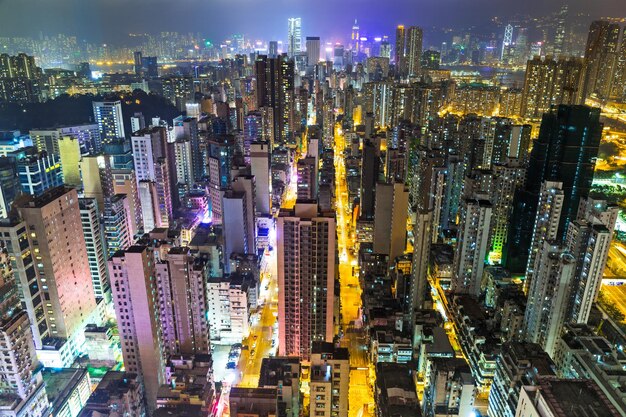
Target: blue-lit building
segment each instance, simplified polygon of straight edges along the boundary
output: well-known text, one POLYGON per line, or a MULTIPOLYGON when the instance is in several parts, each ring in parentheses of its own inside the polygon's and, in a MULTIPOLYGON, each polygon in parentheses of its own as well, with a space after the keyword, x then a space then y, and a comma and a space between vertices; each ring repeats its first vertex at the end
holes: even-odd
POLYGON ((43 194, 46 190, 63 185, 62 169, 59 157, 55 155, 44 152, 38 153, 35 147, 27 147, 11 153, 7 156, 13 158, 16 164, 19 181, 21 185, 22 191, 24 193, 36 196, 43 194))
POLYGON ((21 185, 17 173, 17 169, 13 159, 5 157, 0 157, 0 217, 4 218, 8 217, 8 214, 15 199, 21 192, 21 185))

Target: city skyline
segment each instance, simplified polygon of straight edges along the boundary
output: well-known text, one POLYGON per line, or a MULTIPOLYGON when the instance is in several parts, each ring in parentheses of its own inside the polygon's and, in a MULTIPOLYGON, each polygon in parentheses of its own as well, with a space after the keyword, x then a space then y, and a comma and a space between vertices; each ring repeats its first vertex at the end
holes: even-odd
POLYGON ((215 40, 227 37, 233 33, 244 33, 253 38, 286 39, 286 20, 291 17, 303 17, 303 36, 323 36, 332 39, 347 39, 350 28, 356 18, 369 36, 391 34, 395 25, 412 23, 426 28, 433 27, 449 28, 485 26, 496 16, 503 22, 529 17, 538 18, 558 11, 562 5, 567 5, 572 16, 581 13, 588 14, 590 20, 605 16, 624 17, 618 0, 600 0, 594 3, 594 10, 587 9, 583 0, 560 2, 547 2, 531 0, 521 5, 493 0, 479 0, 468 2, 462 0, 420 1, 416 8, 412 0, 394 0, 392 5, 374 0, 352 0, 338 3, 327 0, 312 3, 301 0, 290 1, 256 2, 249 0, 215 0, 208 2, 189 0, 173 3, 161 0, 104 1, 84 2, 77 0, 61 0, 50 3, 38 0, 8 1, 0 1, 0 14, 6 17, 0 36, 25 36, 38 37, 41 33, 48 35, 63 33, 74 35, 92 42, 119 42, 129 33, 155 33, 173 31, 184 33, 197 32, 215 40), (208 20, 198 19, 205 13, 208 20), (210 19, 217 15, 221 19, 210 19))

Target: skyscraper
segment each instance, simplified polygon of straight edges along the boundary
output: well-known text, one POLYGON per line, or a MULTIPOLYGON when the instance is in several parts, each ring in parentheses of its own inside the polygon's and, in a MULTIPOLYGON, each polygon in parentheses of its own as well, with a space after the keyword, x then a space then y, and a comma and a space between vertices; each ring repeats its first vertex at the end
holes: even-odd
POLYGON ((301 30, 301 18, 288 18, 288 55, 291 59, 297 54, 301 52, 302 43, 301 30))
POLYGON ((422 53, 423 35, 421 27, 412 26, 407 29, 406 44, 406 60, 408 75, 409 77, 414 78, 421 76, 421 65, 422 53))
POLYGON ((584 69, 582 60, 575 58, 560 58, 556 61, 550 57, 542 59, 537 56, 527 62, 526 72, 522 100, 522 116, 528 118, 539 118, 553 106, 561 104, 583 104, 583 89, 584 69))
POLYGON ((320 37, 306 37, 306 49, 308 66, 311 67, 315 65, 319 62, 320 58, 320 37))
POLYGON ((530 155, 525 188, 516 193, 507 244, 504 258, 508 269, 513 272, 523 272, 526 267, 537 207, 537 203, 543 180, 563 182, 564 202, 556 239, 563 241, 568 223, 575 219, 580 199, 587 197, 590 191, 602 130, 600 119, 600 109, 583 106, 561 105, 544 114, 538 138, 534 144, 530 155))
POLYGON ((457 293, 463 293, 478 296, 488 249, 490 224, 492 220, 492 204, 487 200, 476 198, 467 198, 463 203, 462 211, 465 215, 461 217, 458 233, 453 270, 452 288, 457 293))
POLYGON ((158 289, 155 261, 152 254, 152 250, 146 246, 132 246, 126 250, 115 253, 108 261, 108 265, 114 304, 118 321, 118 326, 120 338, 123 342, 121 347, 126 371, 140 375, 144 383, 146 400, 148 409, 152 411, 156 408, 157 393, 159 386, 165 382, 165 350, 160 327, 158 289))
POLYGON ((396 257, 403 255, 406 247, 406 230, 409 195, 409 191, 405 184, 401 182, 394 183, 376 183, 373 249, 375 253, 389 255, 389 259, 390 263, 395 261, 396 257))
POLYGON ((109 143, 119 138, 125 138, 125 132, 122 112, 121 101, 115 101, 93 102, 94 119, 99 128, 101 141, 103 143, 109 143))
POLYGON ((336 241, 336 223, 334 217, 319 213, 316 202, 298 201, 293 210, 282 211, 277 220, 278 250, 278 282, 279 292, 278 311, 279 333, 279 351, 281 355, 296 355, 306 359, 310 358, 312 341, 332 342, 334 334, 333 318, 334 314, 334 296, 336 241))
POLYGON ((103 231, 101 227, 100 213, 95 199, 91 198, 80 198, 79 203, 83 233, 85 241, 94 295, 98 299, 104 298, 108 303, 111 299, 110 288, 106 259, 107 255, 105 245, 103 231))
POLYGON ((396 38, 394 56, 394 60, 396 71, 396 75, 402 77, 406 70, 405 69, 406 65, 405 58, 405 48, 406 40, 405 29, 403 25, 398 25, 396 31, 396 38))
POLYGON ((585 52, 585 64, 584 99, 594 94, 600 99, 608 99, 611 91, 611 87, 617 64, 620 29, 618 24, 602 20, 598 20, 591 23, 589 30, 585 52))
POLYGON ((46 319, 50 337, 64 339, 67 346, 46 352, 45 357, 40 356, 41 361, 56 364, 63 363, 69 366, 78 355, 78 340, 82 337, 85 326, 91 322, 96 306, 81 218, 78 195, 75 189, 56 187, 37 197, 31 197, 16 205, 20 215, 28 226, 30 237, 31 253, 36 254, 36 268, 39 284, 42 288, 46 306, 43 310, 46 319))
POLYGON ((261 214, 266 215, 271 214, 271 208, 270 165, 269 146, 267 142, 253 142, 250 149, 251 167, 251 174, 255 177, 256 189, 256 196, 255 200, 256 206, 256 211, 261 214))
POLYGON ((569 298, 576 267, 576 260, 566 248, 553 241, 544 241, 542 246, 539 250, 534 267, 535 273, 528 294, 528 298, 524 321, 524 336, 527 341, 537 343, 553 358, 556 342, 560 336, 565 322, 569 298))

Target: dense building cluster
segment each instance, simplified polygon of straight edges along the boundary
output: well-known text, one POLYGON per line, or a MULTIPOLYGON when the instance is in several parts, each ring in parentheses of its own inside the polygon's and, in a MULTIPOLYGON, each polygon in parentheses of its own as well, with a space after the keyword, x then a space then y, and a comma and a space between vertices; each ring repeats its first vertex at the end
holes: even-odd
MULTIPOLYGON (((44 104, 60 94, 106 93, 91 100, 88 120, 70 125, 36 126, 26 133, 0 125, 0 382, 0 416, 13 417, 168 417, 299 417, 416 416, 437 417, 626 416, 626 338, 618 320, 597 304, 609 257, 619 255, 613 234, 621 221, 619 207, 591 189, 605 131, 602 114, 626 101, 626 30, 612 20, 591 22, 583 58, 575 55, 576 45, 565 38, 565 7, 553 16, 554 32, 547 42, 531 42, 527 27, 506 25, 498 44, 458 38, 436 50, 426 48, 422 27, 397 26, 393 43, 387 36, 369 40, 355 20, 347 44, 322 44, 319 36, 303 36, 301 18, 289 18, 286 43, 273 41, 253 52, 242 36, 218 51, 209 43, 181 61, 176 41, 186 45, 198 37, 145 37, 145 51, 133 51, 131 70, 94 79, 87 62, 77 72, 41 69, 42 56, 0 54, 0 101, 7 105, 44 104), (526 66, 518 86, 450 69, 451 64, 496 64, 505 71, 526 66), (127 113, 128 105, 141 106, 137 89, 164 97, 178 116, 168 121, 146 110, 127 113)), ((617 114, 611 121, 622 129, 626 120, 617 114)))

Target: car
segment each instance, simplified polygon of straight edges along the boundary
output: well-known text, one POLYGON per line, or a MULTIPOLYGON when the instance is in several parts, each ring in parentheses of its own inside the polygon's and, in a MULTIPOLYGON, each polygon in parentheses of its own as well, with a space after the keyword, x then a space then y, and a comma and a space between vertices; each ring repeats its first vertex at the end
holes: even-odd
POLYGON ((236 363, 234 362, 228 362, 226 366, 226 369, 235 369, 236 367, 236 363))

